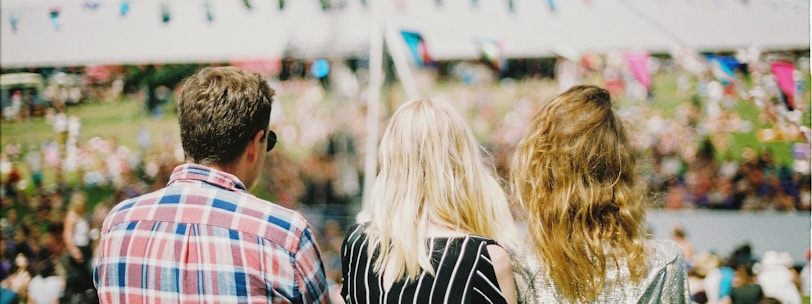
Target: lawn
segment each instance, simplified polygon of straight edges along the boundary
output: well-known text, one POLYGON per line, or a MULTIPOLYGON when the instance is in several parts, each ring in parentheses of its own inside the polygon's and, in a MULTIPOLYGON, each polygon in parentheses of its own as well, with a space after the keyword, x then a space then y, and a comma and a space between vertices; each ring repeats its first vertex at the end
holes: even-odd
MULTIPOLYGON (((145 128, 151 136, 153 144, 166 138, 179 142, 179 133, 176 118, 173 110, 174 104, 170 102, 162 106, 163 115, 155 116, 146 113, 143 104, 127 96, 117 101, 102 102, 98 101, 89 101, 83 104, 68 107, 67 114, 80 117, 82 124, 81 141, 85 142, 95 136, 114 139, 118 144, 137 150, 137 134, 140 128, 145 128)), ((440 93, 448 95, 453 100, 472 99, 471 94, 485 94, 489 100, 493 101, 497 119, 509 110, 518 96, 534 95, 540 100, 546 100, 556 92, 555 83, 549 80, 533 80, 521 81, 509 86, 501 86, 495 83, 470 86, 457 83, 436 83, 424 82, 421 93, 428 94, 440 93)), ((789 164, 792 157, 790 153, 791 142, 762 143, 757 140, 755 131, 760 128, 773 127, 771 123, 759 119, 759 108, 750 102, 739 99, 734 106, 742 118, 751 122, 754 127, 751 133, 729 135, 730 143, 727 153, 718 155, 719 159, 726 155, 736 158, 740 156, 743 149, 750 148, 758 151, 765 148, 770 150, 779 164, 789 164)), ((23 122, 2 122, 0 143, 4 148, 9 144, 20 144, 24 151, 31 145, 38 145, 45 141, 55 140, 57 136, 46 118, 39 117, 23 122)), ((677 94, 675 78, 667 75, 657 75, 652 80, 657 92, 651 106, 668 116, 682 103, 691 102, 691 96, 677 94)), ((398 103, 406 100, 406 95, 397 87, 381 92, 385 111, 391 113, 398 103)), ((280 106, 288 116, 294 113, 293 109, 298 106, 298 92, 282 90, 277 97, 280 106)), ((312 147, 303 145, 297 147, 295 142, 287 142, 278 149, 298 161, 302 160, 312 147)), ((309 124, 306 117, 294 117, 288 117, 286 123, 301 124, 300 128, 306 128, 309 124)), ((643 101, 621 100, 617 103, 622 107, 634 105, 643 101)), ((45 171, 45 184, 55 181, 54 175, 45 171)), ((810 103, 808 90, 799 103, 807 105, 810 103)), ((808 109, 803 117, 804 125, 809 126, 810 120, 808 109)), ((319 106, 330 106, 323 104, 335 101, 327 95, 319 106)), ((76 181, 77 176, 71 177, 66 178, 76 181)), ((478 129, 480 134, 489 130, 478 129)), ((341 112, 329 112, 334 116, 341 112)), ((809 89, 809 78, 805 86, 809 89)))

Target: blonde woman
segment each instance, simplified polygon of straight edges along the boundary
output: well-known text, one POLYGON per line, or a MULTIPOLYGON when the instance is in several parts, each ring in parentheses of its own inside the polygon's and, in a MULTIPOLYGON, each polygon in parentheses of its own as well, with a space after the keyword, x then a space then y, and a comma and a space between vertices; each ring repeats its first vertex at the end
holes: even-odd
POLYGON ((680 246, 670 240, 653 240, 644 232, 646 199, 635 171, 635 155, 620 119, 614 112, 608 91, 599 87, 579 85, 571 88, 544 105, 532 121, 527 134, 517 146, 512 163, 511 186, 526 215, 529 249, 526 258, 518 258, 517 277, 521 300, 530 303, 689 303, 686 267, 680 246))
POLYGON ((516 303, 516 296, 509 252, 517 247, 513 238, 518 234, 505 195, 492 169, 483 162, 482 149, 460 115, 447 100, 440 98, 427 98, 410 101, 401 106, 389 121, 380 144, 379 159, 380 169, 371 192, 371 221, 350 227, 342 247, 343 298, 350 303, 516 303))
POLYGON ((92 247, 89 233, 90 229, 89 223, 85 216, 87 212, 87 197, 86 193, 80 190, 75 190, 70 197, 67 213, 65 217, 63 236, 65 246, 70 258, 69 267, 66 282, 66 295, 81 294, 88 290, 94 289, 91 271, 92 247))

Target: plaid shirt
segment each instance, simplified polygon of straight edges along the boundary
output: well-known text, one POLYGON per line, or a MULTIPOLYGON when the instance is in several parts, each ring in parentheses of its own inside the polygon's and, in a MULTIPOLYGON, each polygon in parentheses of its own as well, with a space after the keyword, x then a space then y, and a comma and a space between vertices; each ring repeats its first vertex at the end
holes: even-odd
POLYGON ((260 199, 248 193, 243 183, 233 175, 198 165, 187 164, 176 167, 166 188, 118 204, 106 218, 103 225, 94 279, 101 303, 328 303, 328 286, 319 250, 306 220, 298 213, 260 199))

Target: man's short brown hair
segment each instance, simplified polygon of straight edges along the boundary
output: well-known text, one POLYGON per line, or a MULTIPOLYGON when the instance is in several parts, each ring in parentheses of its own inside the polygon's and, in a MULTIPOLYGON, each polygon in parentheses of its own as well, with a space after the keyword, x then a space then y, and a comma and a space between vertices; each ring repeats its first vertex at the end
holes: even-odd
POLYGON ((261 130, 267 135, 272 103, 275 92, 259 74, 246 72, 235 67, 207 67, 200 70, 185 80, 178 105, 178 119, 180 127, 182 145, 187 157, 197 164, 229 164, 238 158, 245 150, 248 143, 257 132, 261 130))

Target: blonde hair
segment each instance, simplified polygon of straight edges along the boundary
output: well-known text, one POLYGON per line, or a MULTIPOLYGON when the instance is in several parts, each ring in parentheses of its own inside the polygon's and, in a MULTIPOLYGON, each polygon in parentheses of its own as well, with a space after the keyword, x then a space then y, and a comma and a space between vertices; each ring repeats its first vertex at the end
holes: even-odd
POLYGON ((609 92, 596 86, 575 86, 553 99, 534 117, 527 135, 517 146, 512 163, 511 187, 525 211, 533 253, 537 256, 562 295, 572 301, 588 301, 598 297, 607 281, 606 274, 609 268, 628 267, 633 282, 639 282, 647 272, 644 244, 644 192, 635 175, 635 156, 621 121, 613 112, 609 92))
POLYGON ((380 170, 371 191, 371 222, 367 230, 371 245, 368 249, 370 256, 377 254, 374 269, 376 273, 382 274, 388 263, 392 263, 397 271, 395 278, 416 279, 422 270, 434 274, 427 246, 427 228, 433 224, 494 239, 508 250, 517 247, 517 242, 513 240, 517 233, 504 190, 497 179, 493 169, 483 163, 482 149, 461 116, 446 99, 436 97, 413 100, 402 105, 389 121, 380 143, 379 158, 380 170))
POLYGON ((84 191, 80 190, 74 190, 70 195, 69 204, 67 209, 79 215, 79 216, 83 216, 87 212, 88 204, 88 199, 87 195, 84 191))

